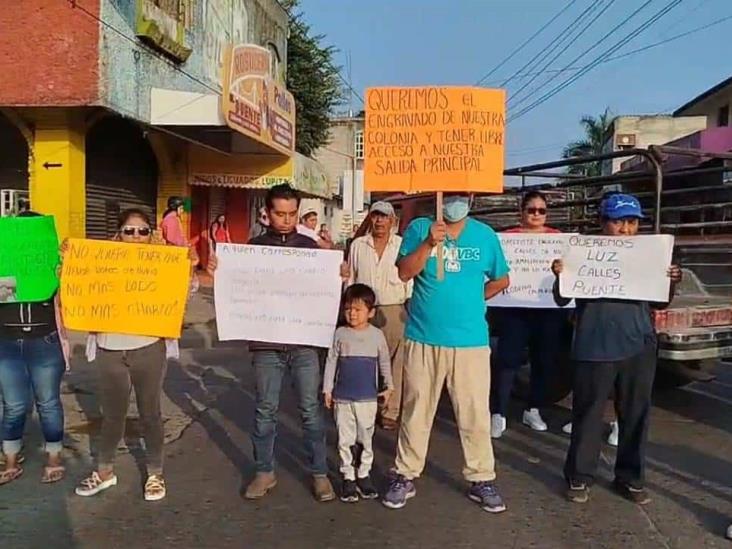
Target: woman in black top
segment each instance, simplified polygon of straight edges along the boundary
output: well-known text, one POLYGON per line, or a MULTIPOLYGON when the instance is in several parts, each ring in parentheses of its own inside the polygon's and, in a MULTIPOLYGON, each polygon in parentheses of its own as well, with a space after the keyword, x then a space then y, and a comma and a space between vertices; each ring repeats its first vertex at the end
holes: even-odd
MULTIPOLYGON (((61 457, 64 428, 64 417, 60 394, 60 384, 66 365, 57 322, 56 305, 53 295, 48 301, 33 303, 0 303, 0 390, 3 395, 2 448, 6 460, 4 469, 0 473, 0 485, 6 484, 20 477, 23 472, 20 454, 30 398, 33 394, 45 442, 47 461, 42 477, 42 482, 49 483, 60 481, 65 473, 61 457)), ((31 212, 24 212, 23 216, 39 215, 31 212)))

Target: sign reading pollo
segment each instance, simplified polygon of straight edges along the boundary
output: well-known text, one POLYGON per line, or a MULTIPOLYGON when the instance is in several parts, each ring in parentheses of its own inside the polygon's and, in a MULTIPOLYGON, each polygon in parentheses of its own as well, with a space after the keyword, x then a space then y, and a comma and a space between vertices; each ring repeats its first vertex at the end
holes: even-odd
POLYGON ((271 52, 265 48, 254 45, 245 44, 227 47, 224 60, 222 110, 227 126, 289 156, 294 152, 295 140, 295 101, 291 93, 271 76, 271 52))

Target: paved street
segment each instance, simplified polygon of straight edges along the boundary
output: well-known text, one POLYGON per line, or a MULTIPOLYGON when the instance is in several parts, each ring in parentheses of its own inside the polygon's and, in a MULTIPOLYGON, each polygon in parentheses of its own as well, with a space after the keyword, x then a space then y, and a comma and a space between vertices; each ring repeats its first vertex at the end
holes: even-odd
MULTIPOLYGON (((279 485, 268 499, 253 504, 240 498, 241 483, 252 474, 250 434, 253 412, 253 386, 246 351, 239 346, 207 343, 206 313, 192 311, 199 316, 186 332, 181 362, 172 364, 166 382, 167 478, 170 497, 158 504, 145 503, 141 496, 140 456, 134 419, 130 423, 129 452, 121 455, 118 466, 119 486, 93 499, 83 499, 73 495, 74 482, 89 470, 88 433, 93 447, 98 415, 94 397, 93 367, 78 358, 66 384, 69 477, 61 484, 41 487, 37 426, 33 425, 25 477, 0 491, 0 530, 5 548, 74 547, 285 548, 400 547, 679 547, 729 547, 722 534, 732 514, 732 367, 715 382, 657 394, 653 418, 649 462, 649 486, 655 501, 644 510, 617 498, 608 488, 614 452, 608 446, 603 454, 603 481, 594 490, 589 505, 575 506, 563 501, 560 472, 568 438, 558 433, 569 412, 559 405, 548 413, 551 433, 537 435, 514 423, 496 446, 500 485, 510 510, 501 516, 488 515, 466 499, 460 474, 461 460, 459 441, 449 406, 442 406, 433 434, 428 469, 418 484, 418 496, 402 511, 389 511, 376 502, 315 504, 309 494, 307 477, 303 472, 297 413, 290 388, 282 409, 278 443, 279 485)), ((379 481, 394 455, 395 435, 379 431, 375 442, 379 481)), ((329 432, 331 471, 336 472, 335 435, 333 427, 329 432)))

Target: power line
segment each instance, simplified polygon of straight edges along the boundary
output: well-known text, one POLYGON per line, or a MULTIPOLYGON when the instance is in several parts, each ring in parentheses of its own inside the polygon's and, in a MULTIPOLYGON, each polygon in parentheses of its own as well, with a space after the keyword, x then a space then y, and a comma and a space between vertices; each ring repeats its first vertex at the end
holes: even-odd
MULTIPOLYGON (((651 26, 657 21, 680 4, 683 0, 673 0, 648 20, 614 45, 601 54, 589 65, 582 69, 579 73, 574 75, 545 94, 533 103, 518 113, 510 117, 509 120, 514 120, 524 115, 540 105, 573 83, 631 40, 651 26)), ((629 16, 629 18, 636 14, 638 10, 629 16)), ((640 8, 641 10, 650 0, 640 8)))
MULTIPOLYGON (((543 66, 541 70, 545 70, 550 66, 576 42, 584 33, 588 31, 597 20, 614 4, 615 0, 611 0, 596 14, 595 14, 591 21, 581 29, 579 33, 568 43, 553 57, 543 66)), ((534 76, 520 88, 516 92, 512 93, 508 103, 509 104, 520 96, 522 91, 529 87, 538 77, 538 75, 534 76)), ((528 94, 529 97, 534 90, 530 90, 528 94)), ((536 88, 540 90, 540 86, 536 88)), ((571 34, 566 35, 570 36, 571 34)))
MULTIPOLYGON (((655 0, 645 0, 647 1, 620 22, 593 44, 587 48, 571 61, 568 64, 565 68, 571 66, 596 48, 615 33, 618 30, 624 26, 640 12, 655 0)), ((558 77, 560 73, 557 73, 548 79, 532 91, 533 93, 525 96, 512 106, 514 109, 532 98, 540 90, 545 87, 551 82, 558 77)))
MULTIPOLYGON (((611 56, 601 61, 602 64, 631 56, 660 46, 713 27, 732 19, 732 14, 722 18, 673 36, 621 54, 611 56)), ((579 66, 568 67, 561 69, 548 69, 548 70, 522 74, 521 76, 531 76, 544 74, 561 73, 574 71, 578 71, 585 68, 591 64, 579 66)), ((497 83, 499 79, 492 82, 497 83)))
POLYGON ((476 86, 480 85, 499 69, 505 65, 509 61, 534 39, 553 23, 557 19, 573 5, 578 1, 576 0, 572 0, 567 5, 558 12, 527 39, 515 49, 500 63, 476 82, 476 86))
POLYGON ((526 63, 508 78, 499 84, 503 89, 521 73, 533 66, 536 60, 538 59, 558 42, 562 41, 567 32, 571 31, 584 17, 588 11, 589 11, 599 4, 603 0, 594 0, 592 4, 591 4, 563 29, 542 49, 536 54, 526 63))

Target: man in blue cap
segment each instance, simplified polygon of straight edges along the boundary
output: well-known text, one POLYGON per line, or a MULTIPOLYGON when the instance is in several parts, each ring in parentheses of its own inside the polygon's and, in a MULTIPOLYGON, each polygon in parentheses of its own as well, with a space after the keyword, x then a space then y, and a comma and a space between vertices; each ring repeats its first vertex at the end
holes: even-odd
MULTIPOLYGON (((651 501, 644 487, 645 454, 651 406, 651 395, 656 366, 656 338, 650 310, 667 307, 675 292, 675 286, 681 279, 681 269, 672 264, 667 271, 672 283, 667 303, 610 299, 577 299, 575 331, 572 352, 575 371, 573 392, 572 437, 563 473, 568 483, 567 497, 571 501, 584 504, 589 498, 589 488, 594 481, 602 443, 603 415, 606 401, 615 389, 615 404, 619 426, 619 441, 615 467, 615 488, 620 494, 637 504, 644 505, 651 501)), ((629 237, 637 235, 643 214, 638 198, 628 194, 614 193, 605 197, 600 206, 600 219, 603 235, 629 237)), ((570 302, 559 294, 558 277, 563 268, 562 260, 554 260, 552 269, 556 276, 555 299, 558 305, 565 306, 570 302)))

